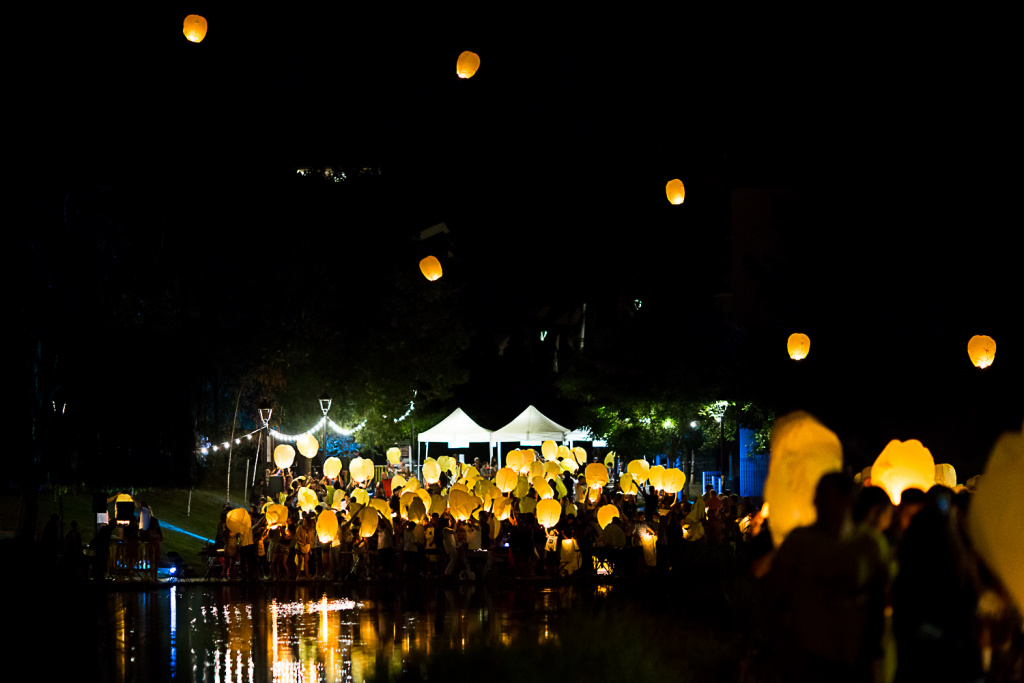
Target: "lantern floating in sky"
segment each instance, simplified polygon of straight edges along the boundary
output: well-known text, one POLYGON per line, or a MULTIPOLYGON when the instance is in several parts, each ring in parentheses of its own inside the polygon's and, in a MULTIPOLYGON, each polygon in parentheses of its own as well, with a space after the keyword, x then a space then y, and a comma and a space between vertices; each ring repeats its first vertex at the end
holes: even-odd
POLYGON ((199 43, 204 39, 207 32, 208 26, 206 19, 198 15, 188 15, 185 19, 183 25, 183 34, 190 42, 199 43))
POLYGON ((422 259, 419 264, 420 269, 425 278, 432 281, 438 280, 442 275, 442 268, 438 259, 431 255, 422 259))
POLYGON ((789 532, 798 527, 812 525, 816 520, 816 509, 813 502, 818 482, 824 474, 842 470, 842 447, 838 436, 807 413, 798 411, 778 419, 771 432, 769 470, 764 489, 764 499, 771 504, 772 516, 771 532, 775 546, 779 547, 789 532))
MULTIPOLYGON (((936 472, 932 454, 920 441, 912 439, 904 442, 893 440, 880 453, 872 467, 871 484, 885 490, 894 505, 899 505, 903 491, 913 487, 926 492, 934 484, 936 472)), ((773 515, 777 511, 773 504, 773 515)))
POLYGON ((974 365, 979 368, 986 368, 992 364, 996 350, 996 343, 991 337, 984 335, 975 335, 968 341, 968 352, 971 360, 974 365))
POLYGON ((281 444, 274 449, 274 462, 279 468, 284 469, 291 467, 294 461, 295 451, 292 446, 285 444, 281 444))
POLYGON ((669 202, 674 205, 679 205, 684 202, 685 194, 685 188, 683 182, 678 179, 670 180, 666 185, 666 194, 669 202))
POLYGON ((307 433, 300 436, 296 441, 296 445, 300 453, 305 457, 310 458, 315 457, 319 449, 319 443, 312 435, 307 433))
POLYGON ((480 67, 480 59, 477 54, 469 51, 464 51, 459 56, 457 62, 457 74, 459 78, 467 79, 472 77, 480 67))
POLYGON ((352 460, 350 464, 350 472, 352 479, 358 483, 364 483, 372 479, 374 475, 374 465, 372 459, 365 459, 357 457, 352 460))
POLYGON ((798 361, 806 358, 809 352, 810 340, 806 334, 798 333, 794 333, 789 336, 787 343, 787 348, 790 358, 798 361))
POLYGON ((975 548, 988 567, 999 579, 1017 606, 1018 612, 1024 612, 1024 545, 1020 541, 1020 520, 1024 510, 1024 498, 1019 494, 1024 487, 1024 431, 1003 434, 997 441, 990 455, 983 474, 978 482, 968 510, 967 528, 975 548))
POLYGON ((657 491, 664 491, 664 478, 666 470, 663 466, 655 465, 648 470, 648 483, 657 491))

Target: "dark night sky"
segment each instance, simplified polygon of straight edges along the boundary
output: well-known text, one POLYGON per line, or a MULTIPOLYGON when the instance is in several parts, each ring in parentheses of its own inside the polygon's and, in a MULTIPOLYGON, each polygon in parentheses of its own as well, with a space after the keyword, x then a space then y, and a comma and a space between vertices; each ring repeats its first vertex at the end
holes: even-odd
MULTIPOLYGON (((171 220, 183 277, 218 259, 230 271, 239 253, 253 254, 270 244, 277 258, 287 258, 297 230, 324 236, 325 249, 374 259, 356 247, 343 215, 293 212, 305 225, 281 225, 291 208, 274 188, 293 167, 306 164, 378 164, 386 177, 387 196, 373 198, 397 244, 442 219, 452 228, 462 271, 481 301, 500 307, 510 299, 579 301, 613 295, 640 296, 655 306, 700 309, 718 293, 732 290, 746 339, 772 345, 799 326, 816 340, 812 355, 835 351, 795 382, 765 354, 747 358, 800 404, 855 429, 849 415, 880 398, 875 430, 905 440, 918 425, 935 425, 936 438, 945 438, 962 416, 965 431, 988 433, 1020 424, 1022 331, 1019 232, 1019 105, 1012 104, 1018 81, 1006 18, 893 13, 864 16, 829 9, 807 13, 674 7, 671 11, 510 14, 400 9, 265 10, 222 3, 163 11, 77 8, 24 16, 14 75, 15 145, 26 153, 32 181, 146 179, 171 197, 192 196, 195 208, 167 207, 160 218, 171 220), (967 337, 980 331, 997 337, 1001 375, 978 387, 969 367, 952 379, 939 379, 939 359, 947 352, 964 366, 967 337), (733 230, 733 192, 746 187, 791 187, 797 198, 745 232, 733 230), (209 34, 199 46, 184 41, 180 22, 191 11, 209 19, 209 34), (455 59, 466 48, 482 56, 479 74, 466 82, 454 76, 455 59), (664 183, 675 176, 687 183, 687 201, 679 208, 665 202, 664 183), (877 350, 879 336, 904 350, 899 365, 877 350), (914 389, 886 389, 895 378, 914 389)), ((672 322, 666 333, 693 336, 701 332, 672 322)))

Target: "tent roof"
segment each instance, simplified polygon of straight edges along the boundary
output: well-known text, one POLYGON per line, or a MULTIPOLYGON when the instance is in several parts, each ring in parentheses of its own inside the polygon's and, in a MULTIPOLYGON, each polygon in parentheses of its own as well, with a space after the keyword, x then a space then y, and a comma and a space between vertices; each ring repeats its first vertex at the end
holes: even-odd
POLYGON ((500 429, 492 432, 491 437, 492 442, 502 442, 551 440, 564 441, 569 430, 555 423, 538 411, 534 406, 530 406, 511 422, 500 429))
POLYGON ((419 434, 417 439, 421 442, 490 442, 492 432, 479 426, 461 408, 457 408, 450 415, 433 427, 419 434))

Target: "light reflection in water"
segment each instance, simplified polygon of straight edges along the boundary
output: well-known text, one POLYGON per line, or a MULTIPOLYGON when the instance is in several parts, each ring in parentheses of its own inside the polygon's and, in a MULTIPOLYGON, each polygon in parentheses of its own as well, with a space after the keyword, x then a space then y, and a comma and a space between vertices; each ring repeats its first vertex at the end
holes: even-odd
POLYGON ((571 587, 478 592, 472 585, 448 588, 433 585, 422 591, 379 591, 360 598, 344 587, 179 585, 162 591, 110 594, 104 627, 110 640, 108 680, 184 680, 216 683, 354 681, 379 677, 400 678, 404 672, 424 674, 432 657, 473 646, 506 648, 518 643, 560 643, 557 616, 572 608, 578 596, 571 587))

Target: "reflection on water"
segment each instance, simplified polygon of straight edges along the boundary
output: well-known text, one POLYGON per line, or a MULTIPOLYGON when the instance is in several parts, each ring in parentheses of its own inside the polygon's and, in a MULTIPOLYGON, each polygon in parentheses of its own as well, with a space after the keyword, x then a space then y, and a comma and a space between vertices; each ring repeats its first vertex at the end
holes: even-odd
MULTIPOLYGON (((351 681, 398 678, 405 674, 424 679, 433 655, 472 647, 509 648, 516 644, 557 644, 566 634, 557 631, 558 616, 578 605, 580 594, 574 587, 522 587, 513 591, 491 592, 471 586, 445 587, 432 585, 403 591, 298 584, 286 586, 182 585, 159 591, 107 595, 97 634, 109 680, 177 680, 221 682, 278 681, 282 682, 351 681)), ((588 599, 601 599, 598 589, 590 588, 588 599)), ((602 586, 600 593, 607 595, 612 589, 602 586)))

